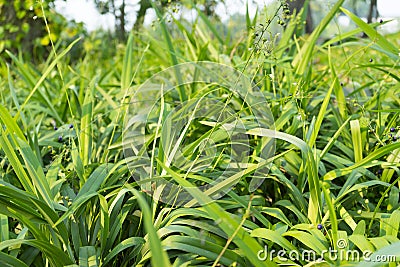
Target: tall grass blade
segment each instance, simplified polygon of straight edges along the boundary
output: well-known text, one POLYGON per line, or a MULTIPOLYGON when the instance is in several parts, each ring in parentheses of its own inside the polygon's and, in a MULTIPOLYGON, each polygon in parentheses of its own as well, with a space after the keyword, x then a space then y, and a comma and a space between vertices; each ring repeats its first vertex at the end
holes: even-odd
MULTIPOLYGON (((58 63, 72 48, 80 39, 79 37, 78 39, 74 40, 69 46, 60 53, 57 56, 46 69, 43 73, 39 80, 36 83, 34 87, 30 93, 21 106, 22 111, 34 94, 39 88, 46 78, 58 63)), ((52 110, 58 119, 60 121, 62 120, 58 117, 58 113, 52 107, 52 110)), ((11 53, 7 51, 8 55, 11 57, 16 59, 11 53)), ((19 116, 19 113, 17 113, 16 118, 20 117, 19 116)), ((50 109, 52 106, 51 104, 50 109)))
POLYGON ((352 137, 352 141, 355 159, 355 163, 359 162, 361 161, 363 156, 362 155, 363 148, 362 143, 362 139, 360 127, 359 120, 352 120, 351 122, 350 120, 350 125, 352 137))
POLYGON ((79 248, 79 267, 97 267, 98 265, 98 259, 96 253, 96 248, 92 246, 85 246, 79 248))
POLYGON ((390 42, 384 37, 377 32, 377 30, 376 30, 361 19, 352 13, 348 10, 342 7, 339 9, 344 13, 351 19, 367 34, 370 39, 378 45, 387 53, 391 54, 395 57, 393 58, 398 58, 398 48, 397 48, 390 42))
POLYGON ((143 216, 144 226, 149 237, 150 246, 152 254, 151 261, 153 266, 164 266, 166 267, 171 266, 167 255, 162 246, 159 238, 153 224, 152 219, 151 212, 150 208, 146 202, 145 198, 135 189, 127 185, 127 187, 136 197, 141 209, 143 216))
POLYGON ((318 39, 322 32, 328 25, 341 6, 345 0, 338 0, 326 16, 322 20, 310 36, 309 36, 300 50, 293 60, 292 64, 296 69, 296 74, 303 75, 306 71, 310 64, 314 48, 318 39))
POLYGON ((257 255, 258 251, 262 250, 261 246, 257 243, 255 239, 251 238, 245 230, 240 226, 238 221, 233 218, 208 196, 195 187, 188 181, 182 178, 176 173, 161 162, 159 163, 163 168, 169 174, 194 197, 199 202, 209 215, 232 240, 243 252, 246 258, 255 266, 278 266, 269 260, 263 262, 258 259, 257 255), (234 235, 235 231, 238 234, 234 235))

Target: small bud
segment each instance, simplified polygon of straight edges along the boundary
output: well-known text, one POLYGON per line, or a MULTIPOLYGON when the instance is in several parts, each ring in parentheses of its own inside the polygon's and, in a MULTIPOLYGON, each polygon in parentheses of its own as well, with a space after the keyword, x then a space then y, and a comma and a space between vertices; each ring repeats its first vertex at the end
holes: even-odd
POLYGON ((63 141, 63 137, 61 136, 58 137, 58 142, 62 142, 63 141))
POLYGON ((371 58, 370 57, 369 62, 373 62, 373 59, 371 58))
POLYGON ((55 126, 54 125, 54 130, 57 131, 59 129, 55 126))
POLYGON ((383 21, 382 18, 381 20, 380 18, 379 23, 381 23, 382 25, 383 21))
POLYGON ((391 127, 390 130, 390 132, 395 132, 396 129, 393 127, 391 127))
POLYGON ((323 229, 323 225, 322 224, 318 224, 317 227, 318 230, 322 230, 323 229))
POLYGON ((70 124, 69 127, 71 129, 74 127, 73 124, 70 124))
POLYGON ((357 212, 359 214, 363 213, 362 212, 360 208, 357 212))

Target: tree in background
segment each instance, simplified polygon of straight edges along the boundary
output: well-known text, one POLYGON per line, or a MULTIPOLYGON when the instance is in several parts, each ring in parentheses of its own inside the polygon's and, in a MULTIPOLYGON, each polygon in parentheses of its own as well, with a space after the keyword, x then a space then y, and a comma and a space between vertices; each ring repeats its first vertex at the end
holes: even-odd
POLYGON ((306 22, 305 27, 305 33, 311 33, 313 30, 313 26, 312 11, 310 5, 310 0, 288 0, 287 2, 289 6, 289 9, 291 13, 295 12, 298 13, 304 6, 304 10, 303 17, 304 17, 306 22))
POLYGON ((41 58, 49 52, 51 41, 55 43, 58 39, 62 39, 66 40, 70 39, 83 31, 83 25, 66 20, 62 15, 54 11, 54 0, 41 1, 40 3, 34 0, 16 0, 12 1, 4 0, 0 0, 0 53, 4 52, 5 48, 15 54, 20 51, 23 51, 23 56, 30 59, 41 58), (50 32, 50 35, 48 31, 44 19, 43 12, 44 10, 50 32))
POLYGON ((7 49, 15 51, 19 45, 24 51, 32 51, 36 38, 45 36, 46 29, 39 18, 43 16, 40 7, 33 7, 35 1, 14 1, 0 0, 0 31, 2 37, 0 41, 0 51, 7 49))
POLYGON ((127 22, 127 14, 126 10, 127 8, 127 4, 125 0, 120 1, 110 0, 94 0, 94 2, 99 12, 103 15, 108 13, 113 15, 115 20, 115 28, 116 34, 119 39, 123 41, 125 41, 127 36, 127 32, 126 28, 127 22))
POLYGON ((377 0, 370 0, 369 10, 367 18, 367 22, 370 23, 371 23, 374 17, 375 21, 379 15, 377 7, 377 0))
MULTIPOLYGON (((120 40, 125 41, 127 38, 129 31, 132 30, 139 31, 143 27, 145 15, 149 9, 153 8, 151 1, 153 0, 140 0, 138 4, 139 8, 136 14, 136 19, 134 24, 133 29, 127 29, 127 25, 129 24, 128 17, 132 15, 127 13, 127 7, 134 7, 134 5, 128 6, 128 1, 122 0, 94 0, 95 5, 101 14, 112 14, 115 19, 115 23, 116 35, 120 40)), ((208 16, 215 16, 215 10, 216 6, 220 3, 224 3, 224 0, 201 0, 197 1, 185 0, 181 1, 175 0, 162 0, 158 1, 153 1, 154 5, 162 12, 168 7, 175 4, 181 4, 186 7, 191 8, 195 7, 199 8, 202 12, 208 16)))
MULTIPOLYGON (((129 24, 127 11, 128 3, 124 0, 94 0, 95 5, 101 14, 112 14, 115 20, 115 26, 116 36, 122 41, 126 41, 129 30, 127 29, 127 25, 129 24)), ((136 15, 136 20, 134 25, 134 29, 139 30, 142 26, 144 22, 144 18, 148 9, 152 8, 151 0, 139 0, 139 8, 136 15)), ((158 1, 160 6, 163 7, 167 6, 172 0, 162 0, 158 1)))
MULTIPOLYGON (((348 3, 350 6, 349 7, 353 12, 359 16, 367 16, 367 22, 370 23, 378 18, 379 15, 377 7, 377 0, 355 0, 348 3), (366 4, 360 4, 361 2, 366 4), (369 4, 366 3, 369 2, 369 4)), ((311 3, 311 0, 287 0, 288 6, 292 14, 295 10, 298 12, 305 6, 305 10, 304 17, 306 22, 305 33, 311 33, 313 29, 313 14, 310 3, 311 3)))
POLYGON ((369 23, 373 22, 373 19, 377 19, 379 15, 379 13, 377 7, 377 0, 354 0, 347 3, 351 6, 347 7, 350 10, 355 14, 360 17, 365 17, 367 18, 367 22, 369 23))
MULTIPOLYGON (((138 11, 137 14, 135 23, 133 29, 135 30, 139 30, 143 27, 145 15, 146 15, 148 9, 152 8, 151 1, 152 0, 140 0, 139 5, 140 6, 138 11)), ((162 0, 164 1, 159 1, 159 7, 161 10, 168 6, 172 2, 178 2, 174 0, 162 0)))

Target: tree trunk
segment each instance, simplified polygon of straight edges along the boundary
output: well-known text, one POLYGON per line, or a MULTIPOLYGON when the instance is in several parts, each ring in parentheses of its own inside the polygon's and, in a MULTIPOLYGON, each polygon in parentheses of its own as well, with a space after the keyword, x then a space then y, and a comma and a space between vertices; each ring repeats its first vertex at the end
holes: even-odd
POLYGON ((206 0, 204 4, 204 9, 203 11, 206 16, 209 17, 215 16, 215 8, 217 4, 217 1, 213 0, 206 0))
POLYGON ((134 30, 137 31, 143 26, 145 16, 147 11, 151 6, 150 1, 148 0, 140 0, 140 7, 137 13, 137 17, 134 26, 134 30))
POLYGON ((288 1, 290 11, 293 13, 295 9, 297 13, 303 8, 306 3, 307 6, 305 11, 307 16, 306 17, 305 33, 311 33, 313 30, 312 9, 311 11, 310 5, 310 1, 302 0, 295 0, 291 1, 288 1))
POLYGON ((126 27, 126 20, 125 22, 126 17, 125 6, 125 0, 123 0, 121 5, 119 9, 120 13, 119 18, 119 35, 121 40, 125 42, 127 37, 126 30, 125 25, 126 27))
POLYGON ((369 11, 367 19, 368 24, 369 23, 371 23, 373 18, 376 19, 377 19, 378 15, 377 4, 377 0, 371 0, 370 2, 369 11))

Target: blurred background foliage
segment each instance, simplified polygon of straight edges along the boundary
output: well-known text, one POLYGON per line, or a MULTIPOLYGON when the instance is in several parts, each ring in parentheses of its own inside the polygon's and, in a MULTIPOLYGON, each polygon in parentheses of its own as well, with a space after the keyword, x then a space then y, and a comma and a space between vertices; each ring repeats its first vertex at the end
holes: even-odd
MULTIPOLYGON (((71 50, 71 60, 75 60, 83 56, 87 52, 91 53, 95 50, 100 50, 106 53, 105 57, 116 52, 114 48, 119 43, 124 45, 130 32, 134 31, 140 34, 144 27, 149 26, 144 24, 144 19, 149 10, 156 7, 163 13, 170 13, 169 27, 177 27, 172 22, 172 17, 184 20, 183 11, 198 10, 208 17, 211 23, 215 24, 220 28, 226 28, 219 31, 226 33, 228 26, 233 34, 241 32, 245 27, 245 16, 241 14, 232 14, 227 22, 222 23, 216 11, 217 5, 222 4, 227 8, 226 0, 200 0, 194 2, 190 0, 163 0, 159 1, 141 0, 134 4, 130 1, 120 0, 91 0, 101 15, 111 14, 115 21, 114 31, 99 29, 94 32, 88 32, 83 23, 66 18, 55 9, 55 0, 46 0, 41 2, 33 0, 0 0, 0 50, 1 56, 6 49, 15 54, 22 53, 22 57, 37 62, 48 56, 51 49, 51 41, 58 47, 64 47, 79 36, 83 39, 71 50), (115 46, 109 46, 106 50, 97 48, 111 43, 115 46), (132 14, 132 6, 135 6, 136 14, 132 14), (44 17, 44 13, 47 20, 47 29, 44 17)), ((304 6, 308 7, 303 15, 305 21, 304 26, 297 34, 312 32, 313 28, 325 15, 326 1, 297 0, 288 2, 291 13, 298 11, 304 6)), ((346 2, 343 6, 356 14, 366 18, 370 22, 378 17, 377 0, 355 0, 346 2)), ((268 14, 270 10, 274 10, 274 5, 279 5, 279 0, 268 9, 264 8, 259 12, 268 14)), ((280 27, 276 24, 270 27, 272 32, 278 32, 280 27)), ((330 35, 334 34, 336 27, 329 28, 325 31, 330 35)), ((241 38, 234 35, 230 38, 241 38)))
MULTIPOLYGON (((61 14, 56 11, 54 0, 41 1, 42 7, 38 1, 32 0, 16 0, 10 1, 4 0, 0 0, 0 52, 3 57, 5 50, 10 50, 14 55, 20 53, 23 58, 33 61, 39 61, 48 56, 51 49, 51 42, 57 46, 64 47, 73 40, 79 37, 86 37, 82 41, 75 46, 71 52, 71 59, 74 60, 82 56, 85 52, 93 53, 97 50, 108 51, 112 54, 116 52, 110 45, 108 49, 103 49, 105 44, 116 43, 125 43, 130 30, 141 31, 146 13, 149 9, 153 8, 149 0, 143 0, 139 1, 139 7, 133 29, 127 29, 128 19, 133 14, 128 14, 126 8, 127 4, 126 1, 111 1, 93 0, 100 14, 105 14, 109 13, 113 15, 115 19, 115 31, 108 31, 100 29, 91 33, 86 30, 83 23, 67 19, 61 14), (108 41, 103 43, 104 39, 108 41), (44 19, 45 14, 46 22, 44 19)), ((187 8, 198 8, 210 17, 215 17, 215 8, 217 4, 225 1, 207 0, 196 1, 196 5, 189 1, 178 1, 164 0, 162 1, 155 1, 154 7, 160 8, 161 13, 168 9, 174 12, 178 10, 177 4, 182 5, 187 8)), ((107 57, 108 53, 103 57, 107 57)))
POLYGON ((23 56, 32 60, 37 59, 42 59, 49 53, 51 41, 55 43, 60 40, 59 44, 66 45, 78 36, 86 33, 83 24, 68 20, 54 10, 54 1, 42 1, 43 8, 34 0, 13 0, 15 1, 0 0, 0 54, 6 49, 16 54, 23 51, 23 56), (48 25, 46 26, 43 14, 46 16, 48 25))

